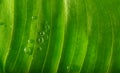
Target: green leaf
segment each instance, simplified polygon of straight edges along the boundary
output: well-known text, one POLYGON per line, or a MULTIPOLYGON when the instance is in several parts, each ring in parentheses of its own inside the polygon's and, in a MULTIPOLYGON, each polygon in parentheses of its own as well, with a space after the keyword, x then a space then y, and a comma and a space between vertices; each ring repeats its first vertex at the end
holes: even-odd
POLYGON ((118 0, 0 0, 0 73, 119 73, 120 71, 120 28, 119 30, 120 24, 120 1, 118 0))

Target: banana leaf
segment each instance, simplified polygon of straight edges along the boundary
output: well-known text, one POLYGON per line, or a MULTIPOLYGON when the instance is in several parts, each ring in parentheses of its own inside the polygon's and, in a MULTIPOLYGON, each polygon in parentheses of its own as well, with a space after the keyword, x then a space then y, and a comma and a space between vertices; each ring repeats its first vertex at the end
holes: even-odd
POLYGON ((120 73, 120 0, 0 0, 0 73, 120 73))

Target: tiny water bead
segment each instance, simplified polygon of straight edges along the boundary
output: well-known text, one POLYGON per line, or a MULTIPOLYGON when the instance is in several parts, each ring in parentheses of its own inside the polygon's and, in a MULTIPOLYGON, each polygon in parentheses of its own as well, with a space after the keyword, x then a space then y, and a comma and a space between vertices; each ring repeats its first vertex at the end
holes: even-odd
POLYGON ((36 20, 37 18, 37 16, 32 16, 32 20, 36 20))
POLYGON ((24 50, 25 54, 27 52, 27 48, 25 46, 24 50))
POLYGON ((30 40, 28 40, 28 43, 30 43, 30 40))
POLYGON ((70 70, 70 66, 67 66, 67 72, 71 71, 70 70))
POLYGON ((71 68, 69 67, 71 66, 67 66, 67 69, 71 68))
POLYGON ((38 40, 38 43, 43 43, 44 42, 44 38, 43 37, 39 37, 41 38, 38 38, 37 42, 38 40))
POLYGON ((25 49, 24 47, 24 52, 29 55, 32 55, 33 51, 33 47, 26 47, 25 49))
POLYGON ((40 36, 44 36, 45 34, 45 32, 40 32, 40 36))
POLYGON ((0 52, 4 50, 4 48, 0 48, 0 52))
POLYGON ((42 45, 41 47, 40 45, 36 47, 37 52, 41 52, 42 50, 42 45))
POLYGON ((45 25, 45 29, 48 30, 50 29, 50 25, 46 24, 48 25, 45 25))
POLYGON ((28 40, 28 43, 34 43, 34 41, 35 40, 32 39, 28 40))

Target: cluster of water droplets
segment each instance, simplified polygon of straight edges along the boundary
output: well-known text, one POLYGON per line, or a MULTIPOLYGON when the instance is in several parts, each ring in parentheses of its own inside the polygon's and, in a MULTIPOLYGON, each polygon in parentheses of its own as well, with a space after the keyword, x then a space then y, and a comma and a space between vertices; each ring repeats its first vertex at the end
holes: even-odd
POLYGON ((39 35, 38 39, 38 43, 42 44, 44 41, 45 32, 40 32, 39 35))
POLYGON ((24 52, 29 55, 32 55, 34 46, 33 43, 34 45, 34 40, 30 39, 32 40, 28 40, 27 45, 24 49, 24 52))
MULTIPOLYGON (((45 40, 46 42, 49 38, 48 34, 49 35, 48 33, 50 29, 50 25, 48 25, 48 22, 45 22, 44 30, 42 30, 39 32, 38 33, 36 43, 37 41, 38 46, 37 47, 36 46, 37 50, 42 51, 42 46, 45 42, 45 40)), ((28 40, 27 47, 24 48, 24 52, 27 54, 31 55, 33 52, 33 47, 34 49, 33 43, 34 45, 35 41, 31 39, 32 40, 28 40)), ((33 16, 32 19, 33 20, 37 19, 37 17, 35 16, 33 16)))
POLYGON ((44 43, 44 42, 48 40, 49 36, 48 35, 50 34, 48 34, 50 27, 48 24, 48 22, 45 22, 45 28, 44 26, 45 29, 39 32, 38 33, 37 41, 39 46, 38 47, 40 51, 42 50, 42 46, 44 43))
MULTIPOLYGON (((34 45, 35 41, 33 39, 29 39, 27 42, 27 45, 24 49, 25 54, 32 55, 34 47, 34 45)), ((33 16, 32 15, 31 20, 37 20, 37 16, 33 16)))

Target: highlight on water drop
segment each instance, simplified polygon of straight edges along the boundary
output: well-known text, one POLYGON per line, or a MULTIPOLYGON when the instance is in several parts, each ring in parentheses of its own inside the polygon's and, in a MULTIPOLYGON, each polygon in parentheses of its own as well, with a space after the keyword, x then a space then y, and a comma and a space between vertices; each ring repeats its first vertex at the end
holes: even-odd
POLYGON ((68 69, 71 67, 67 66, 67 70, 68 69))
POLYGON ((26 46, 24 49, 25 54, 27 51, 26 46))

